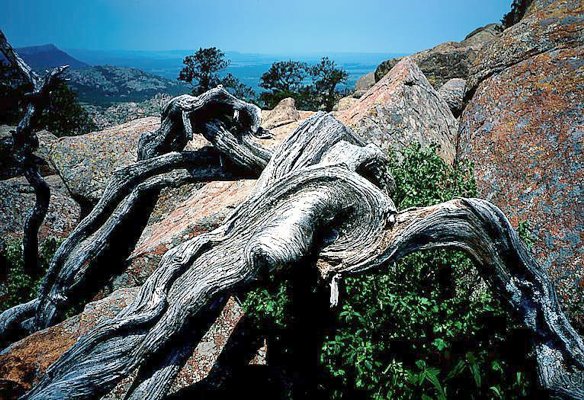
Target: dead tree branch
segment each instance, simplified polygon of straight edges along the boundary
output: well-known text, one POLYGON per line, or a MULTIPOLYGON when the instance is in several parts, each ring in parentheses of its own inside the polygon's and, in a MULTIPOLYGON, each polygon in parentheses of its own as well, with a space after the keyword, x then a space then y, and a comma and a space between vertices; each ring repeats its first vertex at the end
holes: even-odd
POLYGON ((135 301, 112 319, 101 324, 85 335, 49 369, 37 386, 27 395, 27 399, 97 398, 111 390, 119 380, 138 368, 143 369, 126 398, 162 399, 193 344, 183 342, 186 332, 199 336, 205 325, 192 322, 213 314, 213 310, 227 295, 244 290, 270 274, 308 264, 318 268, 325 284, 344 275, 360 273, 381 268, 412 252, 438 247, 462 249, 474 259, 481 274, 495 291, 505 298, 518 317, 531 330, 536 348, 541 384, 553 394, 577 400, 583 396, 584 345, 561 311, 547 276, 529 254, 500 210, 488 202, 476 199, 460 199, 425 208, 405 210, 398 213, 390 197, 392 180, 384 168, 384 156, 373 146, 365 146, 346 128, 332 117, 321 113, 308 120, 275 152, 259 179, 255 192, 217 229, 189 240, 168 251, 163 257, 156 271, 147 279, 135 301))
POLYGON ((23 247, 24 271, 31 276, 37 277, 41 274, 38 256, 38 232, 44 220, 48 209, 50 198, 50 188, 39 172, 38 165, 43 161, 33 154, 38 148, 38 138, 35 131, 38 125, 38 119, 42 114, 48 103, 51 90, 55 87, 67 66, 63 66, 49 70, 43 78, 39 77, 14 50, 0 29, 0 51, 9 62, 20 74, 25 82, 31 86, 31 92, 27 93, 25 98, 26 112, 13 133, 12 148, 11 155, 27 180, 35 192, 35 204, 28 215, 24 226, 23 247))

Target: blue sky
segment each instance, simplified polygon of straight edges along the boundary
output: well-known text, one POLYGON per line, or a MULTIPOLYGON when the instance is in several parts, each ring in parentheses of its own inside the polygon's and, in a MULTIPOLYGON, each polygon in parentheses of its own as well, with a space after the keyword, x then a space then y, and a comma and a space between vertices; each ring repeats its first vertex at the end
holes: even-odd
POLYGON ((282 54, 332 52, 376 52, 409 53, 428 48, 445 41, 460 40, 477 27, 500 20, 503 14, 509 10, 511 0, 340 0, 333 1, 303 0, 208 0, 0 0, 0 27, 15 47, 52 43, 63 49, 122 50, 169 50, 216 46, 226 51, 273 54, 282 54))

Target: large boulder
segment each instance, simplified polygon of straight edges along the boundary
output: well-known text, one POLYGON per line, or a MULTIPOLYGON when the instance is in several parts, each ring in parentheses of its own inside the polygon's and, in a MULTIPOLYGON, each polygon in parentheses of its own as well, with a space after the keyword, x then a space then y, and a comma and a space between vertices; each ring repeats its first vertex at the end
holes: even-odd
MULTIPOLYGON (((54 326, 35 333, 15 343, 0 354, 0 397, 5 399, 18 398, 32 387, 42 376, 50 365, 62 355, 83 335, 100 323, 114 316, 133 300, 139 292, 139 288, 124 288, 116 291, 104 299, 88 304, 82 313, 72 317, 54 326)), ((240 306, 232 298, 227 304, 217 321, 205 334, 175 381, 171 391, 175 391, 199 381, 207 376, 243 314, 240 306)), ((125 394, 131 383, 131 379, 124 379, 105 399, 123 399, 125 394)), ((264 362, 261 357, 255 361, 264 362)))
POLYGON ((584 332, 584 276, 583 255, 584 209, 582 205, 582 183, 584 179, 582 144, 584 133, 584 47, 581 40, 576 40, 577 32, 582 32, 583 5, 580 1, 559 0, 536 8, 515 25, 505 31, 497 41, 489 45, 479 64, 490 71, 478 85, 475 93, 461 116, 459 158, 473 161, 480 196, 492 201, 506 213, 516 228, 522 220, 528 222, 535 240, 533 250, 537 258, 556 282, 560 296, 579 329, 584 332))
MULTIPOLYGON (((4 239, 11 238, 17 240, 22 239, 24 226, 28 214, 34 205, 36 197, 33 189, 23 176, 0 181, 0 237, 4 239)), ((44 177, 51 190, 50 202, 47 214, 39 232, 39 239, 42 240, 49 237, 65 238, 78 222, 80 214, 80 207, 70 196, 65 185, 58 175, 44 177)))
POLYGON ((139 138, 142 133, 157 129, 160 124, 160 118, 149 117, 136 120, 100 131, 78 136, 61 138, 53 145, 50 158, 53 164, 76 200, 85 205, 93 204, 98 201, 108 180, 115 169, 129 165, 137 160, 137 147, 139 138))
POLYGON ((457 130, 457 123, 447 104, 438 94, 411 58, 406 57, 397 64, 382 80, 378 82, 354 105, 349 109, 336 113, 337 117, 367 141, 374 143, 385 150, 401 148, 415 142, 425 145, 435 143, 440 145, 439 153, 443 159, 450 163, 455 159, 455 142, 457 130))
POLYGON ((115 278, 111 286, 115 289, 142 284, 157 266, 163 254, 171 248, 182 242, 200 234, 214 229, 220 225, 223 221, 251 192, 256 181, 250 180, 212 182, 202 185, 189 185, 176 189, 167 189, 163 191, 151 216, 149 221, 128 261, 128 265, 124 272, 115 278))
POLYGON ((557 0, 552 2, 545 0, 535 0, 527 11, 526 15, 517 23, 504 31, 496 40, 492 40, 485 44, 475 58, 469 71, 468 86, 470 90, 474 90, 482 80, 515 64, 538 54, 558 49, 575 47, 581 45, 584 41, 584 3, 580 0, 557 0))
MULTIPOLYGON (((98 201, 112 172, 118 168, 126 166, 136 161, 138 141, 142 133, 155 130, 160 126, 160 117, 148 117, 135 120, 99 131, 78 136, 61 138, 52 144, 49 158, 71 192, 72 196, 83 206, 90 207, 98 201)), ((262 112, 262 126, 272 132, 276 138, 260 140, 261 144, 269 148, 274 146, 290 134, 298 125, 301 121, 309 117, 313 112, 298 111, 295 107, 294 100, 290 98, 282 100, 275 109, 262 112)), ((186 150, 192 150, 205 146, 207 143, 201 135, 195 135, 193 140, 187 146, 186 150)))
MULTIPOLYGON (((432 85, 437 89, 447 81, 454 78, 467 79, 471 66, 484 45, 493 39, 498 36, 500 28, 499 24, 490 24, 472 32, 466 39, 461 42, 449 42, 443 43, 431 49, 416 53, 411 57, 418 65, 432 85)), ((380 80, 403 58, 394 58, 383 62, 378 66, 375 72, 375 76, 376 82, 380 80)))

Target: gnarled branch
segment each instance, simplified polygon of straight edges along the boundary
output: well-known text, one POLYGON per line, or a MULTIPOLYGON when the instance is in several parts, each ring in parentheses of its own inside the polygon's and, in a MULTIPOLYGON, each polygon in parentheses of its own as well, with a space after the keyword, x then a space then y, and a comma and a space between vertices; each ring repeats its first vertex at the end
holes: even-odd
POLYGON ((128 394, 128 398, 162 398, 184 359, 187 346, 182 339, 187 331, 196 333, 204 327, 191 323, 212 311, 214 305, 233 292, 244 290, 260 278, 308 263, 320 269, 324 285, 334 277, 381 268, 412 252, 437 247, 457 248, 467 252, 476 262, 482 275, 492 287, 505 298, 531 332, 536 346, 541 384, 554 394, 575 399, 582 397, 582 371, 584 367, 584 345, 561 311, 548 278, 529 254, 500 210, 486 201, 474 199, 459 199, 430 207, 397 211, 388 194, 391 178, 384 174, 383 157, 373 148, 353 140, 350 132, 329 115, 317 114, 295 132, 289 140, 276 151, 258 181, 256 192, 237 208, 221 227, 180 244, 164 255, 157 270, 148 278, 134 302, 112 319, 101 324, 84 336, 50 368, 36 387, 26 397, 30 399, 71 398, 96 398, 106 393, 121 379, 143 365, 148 365, 128 394))
POLYGON ((51 90, 55 87, 67 66, 58 67, 48 71, 43 78, 39 77, 14 50, 0 29, 0 51, 20 74, 26 83, 30 84, 32 91, 25 96, 26 111, 13 133, 11 156, 16 162, 28 182, 35 191, 35 204, 28 215, 24 226, 23 243, 23 249, 24 271, 31 276, 37 277, 41 274, 38 257, 38 232, 47 212, 50 199, 50 188, 39 172, 37 157, 33 154, 38 148, 38 139, 35 130, 38 126, 38 120, 48 103, 51 90))

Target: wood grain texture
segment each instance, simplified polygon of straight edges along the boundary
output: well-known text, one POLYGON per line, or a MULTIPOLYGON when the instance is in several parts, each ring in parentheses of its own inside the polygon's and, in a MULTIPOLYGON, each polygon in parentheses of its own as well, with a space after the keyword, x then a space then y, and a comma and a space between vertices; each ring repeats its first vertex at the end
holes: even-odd
MULTIPOLYGON (((25 399, 98 398, 113 388, 118 381, 139 368, 139 375, 126 398, 162 399, 195 342, 185 342, 185 335, 200 336, 206 321, 227 295, 244 290, 260 280, 306 263, 320 270, 323 285, 342 284, 342 276, 380 269, 412 252, 434 248, 456 248, 468 253, 489 285, 508 302, 515 315, 532 332, 537 354, 540 383, 554 395, 574 399, 582 398, 584 359, 584 344, 561 311, 549 280, 522 243, 500 210, 488 202, 477 199, 459 199, 429 207, 397 211, 390 197, 392 179, 386 172, 383 154, 374 147, 365 145, 329 114, 319 113, 307 120, 275 152, 265 167, 254 191, 219 228, 179 244, 164 255, 156 271, 147 279, 135 301, 115 317, 101 324, 84 336, 48 370, 46 375, 25 399)), ((220 135, 226 133, 217 124, 220 135)))

